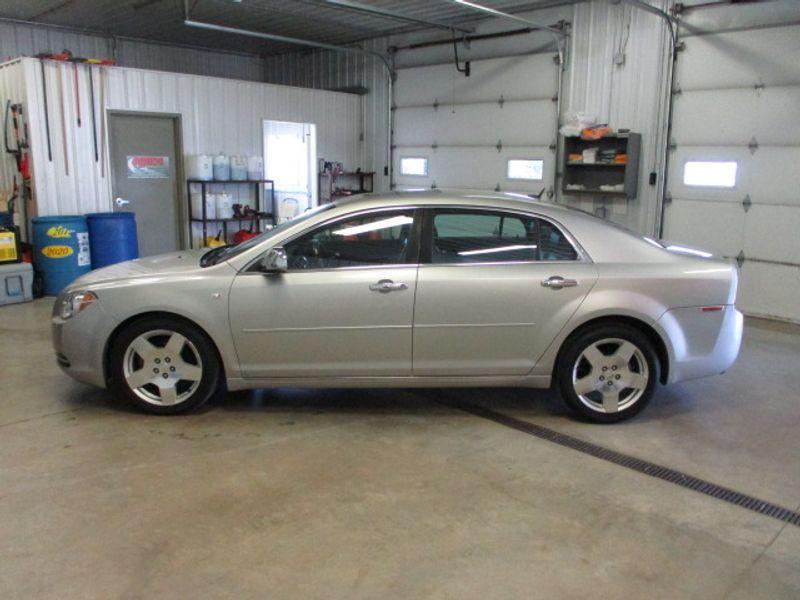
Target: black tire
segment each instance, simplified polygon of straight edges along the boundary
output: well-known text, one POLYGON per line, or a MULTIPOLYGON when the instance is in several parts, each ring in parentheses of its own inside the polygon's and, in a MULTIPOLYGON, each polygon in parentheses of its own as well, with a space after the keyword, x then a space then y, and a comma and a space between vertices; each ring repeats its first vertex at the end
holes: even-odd
POLYGON ((597 423, 614 423, 631 418, 644 409, 651 399, 660 376, 660 366, 657 354, 650 339, 638 329, 625 323, 606 323, 587 327, 566 341, 559 358, 555 375, 557 386, 564 403, 577 415, 597 423), (604 393, 596 389, 579 394, 575 388, 582 382, 587 386, 613 386, 604 393), (626 364, 625 358, 631 347, 617 341, 631 343, 636 350, 626 364), (594 356, 598 366, 593 366, 583 352, 594 356), (608 412, 615 404, 614 397, 617 393, 616 412, 608 412), (623 387, 627 380, 637 388, 623 387), (606 392, 609 396, 608 408, 605 407, 606 392), (595 355, 594 350, 599 351, 603 356, 595 355), (646 385, 641 384, 646 376, 646 385), (578 383, 573 382, 574 375, 578 383))
MULTIPOLYGON (((193 325, 181 319, 165 317, 144 317, 126 326, 115 339, 110 350, 110 389, 117 396, 142 411, 159 415, 184 413, 200 407, 222 389, 222 370, 216 349, 206 334, 193 325), (152 357, 146 361, 139 353, 132 349, 129 355, 131 344, 142 336, 149 337, 148 341, 155 349, 152 357), (134 390, 126 377, 126 362, 131 375, 147 372, 159 383, 147 383, 134 390), (173 355, 166 345, 172 339, 172 334, 178 334, 185 339, 178 354, 180 360, 168 359, 173 355), (164 386, 174 381, 175 392, 174 403, 160 398, 164 391, 158 387, 162 384, 161 377, 165 379, 164 386), (185 380, 178 377, 184 369, 193 378, 199 375, 199 379, 185 380), (165 345, 159 348, 163 340, 165 345)), ((176 345, 181 344, 180 338, 176 337, 176 345)))

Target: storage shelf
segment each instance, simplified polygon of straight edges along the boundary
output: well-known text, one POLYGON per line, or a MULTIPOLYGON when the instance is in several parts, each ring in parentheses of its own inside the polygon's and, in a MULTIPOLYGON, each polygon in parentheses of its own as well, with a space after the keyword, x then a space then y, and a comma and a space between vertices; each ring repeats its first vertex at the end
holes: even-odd
POLYGON ((574 162, 568 162, 566 166, 573 167, 597 167, 608 168, 613 167, 625 169, 628 163, 596 163, 574 162))
POLYGON ((244 184, 267 183, 271 183, 273 180, 265 180, 267 179, 259 180, 210 180, 188 179, 187 182, 191 184, 244 184))
POLYGON ((198 223, 202 225, 202 240, 201 244, 205 244, 208 237, 209 223, 216 229, 216 224, 220 224, 225 242, 228 243, 228 223, 249 223, 253 226, 259 227, 263 221, 271 221, 274 226, 277 222, 277 209, 274 185, 274 181, 266 179, 249 180, 209 180, 187 179, 187 195, 190 230, 190 248, 193 248, 193 233, 191 229, 191 224, 198 223), (196 218, 192 216, 193 210, 192 201, 197 195, 192 189, 192 185, 200 185, 200 193, 201 211, 206 205, 209 192, 208 185, 245 184, 254 186, 254 202, 256 211, 265 213, 261 216, 256 215, 227 218, 196 218), (270 207, 270 211, 262 211, 262 197, 269 191, 269 198, 263 198, 265 204, 270 207), (262 186, 264 187, 262 195, 262 186))
POLYGON ((574 195, 608 196, 627 197, 627 193, 623 191, 608 191, 597 189, 593 189, 577 190, 569 189, 564 191, 565 194, 574 195))
POLYGON ((635 198, 637 194, 641 135, 636 133, 610 135, 594 140, 589 140, 573 136, 564 137, 563 149, 561 191, 566 195, 574 195, 627 198, 635 198), (585 151, 597 148, 598 156, 613 155, 627 158, 625 163, 611 162, 607 160, 599 162, 570 161, 569 156, 580 157, 585 151), (624 186, 623 190, 611 191, 602 190, 601 186, 615 186, 618 185, 624 186), (584 186, 581 190, 571 189, 571 184, 584 186))
MULTIPOLYGON (((268 214, 268 215, 259 217, 223 218, 206 218, 205 222, 238 222, 260 220, 268 220, 272 219, 272 216, 268 214)), ((196 222, 200 223, 204 222, 203 218, 190 218, 190 222, 196 222)))
POLYGON ((335 173, 327 172, 319 173, 319 181, 320 203, 330 202, 336 199, 345 198, 359 194, 370 193, 374 191, 374 178, 375 172, 351 172, 335 173), (336 193, 335 181, 340 178, 357 178, 359 181, 354 181, 342 182, 350 185, 338 187, 347 193, 336 193), (356 186, 360 189, 346 189, 350 186, 356 186))

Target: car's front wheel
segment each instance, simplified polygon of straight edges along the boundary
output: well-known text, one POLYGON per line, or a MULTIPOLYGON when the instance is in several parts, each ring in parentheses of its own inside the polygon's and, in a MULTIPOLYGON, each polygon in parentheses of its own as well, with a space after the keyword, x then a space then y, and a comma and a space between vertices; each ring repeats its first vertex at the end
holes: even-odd
POLYGON ((659 364, 656 352, 649 338, 639 330, 626 324, 599 324, 586 329, 567 342, 558 364, 556 376, 561 395, 566 404, 576 413, 593 421, 604 423, 616 422, 632 417, 641 411, 651 399, 659 374, 659 364))
POLYGON ((175 414, 197 408, 211 398, 219 388, 221 373, 220 363, 212 343, 204 333, 188 323, 163 317, 143 318, 129 325, 116 337, 110 353, 111 389, 118 395, 144 411, 156 414, 175 414))

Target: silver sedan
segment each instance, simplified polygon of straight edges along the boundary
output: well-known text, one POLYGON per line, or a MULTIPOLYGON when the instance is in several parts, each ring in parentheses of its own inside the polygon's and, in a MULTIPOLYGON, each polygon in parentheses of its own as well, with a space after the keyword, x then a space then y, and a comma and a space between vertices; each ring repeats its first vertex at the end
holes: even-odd
POLYGON ((225 390, 271 387, 404 387, 485 386, 556 387, 568 406, 585 418, 604 423, 630 418, 644 408, 658 385, 725 372, 738 356, 744 319, 735 307, 737 276, 736 266, 704 252, 639 236, 578 211, 502 193, 425 192, 362 196, 320 207, 240 245, 144 258, 97 270, 73 282, 56 301, 52 318, 55 355, 63 370, 79 381, 110 388, 118 396, 151 413, 178 413, 198 406, 225 390))

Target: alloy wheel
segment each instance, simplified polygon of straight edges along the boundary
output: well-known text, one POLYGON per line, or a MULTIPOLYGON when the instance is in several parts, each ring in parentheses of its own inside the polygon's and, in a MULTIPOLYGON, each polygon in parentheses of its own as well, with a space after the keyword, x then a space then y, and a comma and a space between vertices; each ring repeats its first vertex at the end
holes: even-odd
POLYGON ((128 386, 134 394, 146 402, 158 406, 169 406, 181 403, 191 398, 200 384, 203 373, 203 366, 200 354, 194 344, 181 334, 170 330, 158 329, 141 334, 130 343, 123 358, 123 375, 128 386))
POLYGON ((580 353, 572 369, 572 384, 578 399, 591 410, 602 413, 615 413, 631 407, 644 395, 649 382, 649 368, 643 352, 632 342, 619 338, 605 338, 591 344, 580 353))

